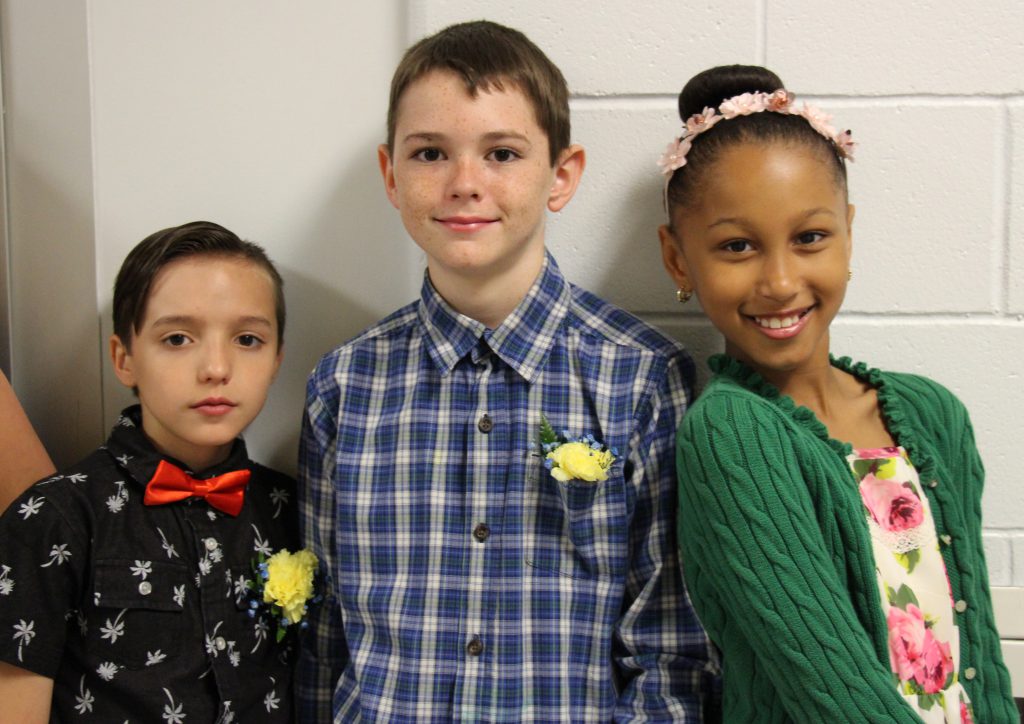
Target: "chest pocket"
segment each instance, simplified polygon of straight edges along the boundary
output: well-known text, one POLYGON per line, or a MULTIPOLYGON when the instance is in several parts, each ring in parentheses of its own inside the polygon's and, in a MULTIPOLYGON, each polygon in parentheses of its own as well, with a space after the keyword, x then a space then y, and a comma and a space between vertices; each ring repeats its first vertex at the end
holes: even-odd
POLYGON ((185 565, 181 563, 124 559, 106 559, 95 562, 92 599, 85 604, 79 618, 80 633, 85 637, 89 658, 110 675, 119 668, 139 669, 162 664, 177 656, 189 634, 185 610, 192 596, 199 595, 185 565))
POLYGON ((575 578, 603 578, 619 576, 624 572, 628 555, 628 521, 622 461, 617 461, 609 471, 608 479, 602 482, 560 482, 552 477, 539 456, 531 455, 528 460, 524 499, 524 543, 527 563, 536 568, 575 578))

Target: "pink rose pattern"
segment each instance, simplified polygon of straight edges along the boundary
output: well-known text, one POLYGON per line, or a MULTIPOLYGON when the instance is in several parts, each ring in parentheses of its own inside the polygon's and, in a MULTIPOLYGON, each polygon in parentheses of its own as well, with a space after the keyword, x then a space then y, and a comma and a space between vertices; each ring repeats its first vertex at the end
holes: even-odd
POLYGON ((869 472, 861 481, 860 490, 863 501, 875 522, 885 530, 892 532, 908 530, 919 526, 923 519, 923 512, 920 500, 909 483, 902 483, 878 478, 869 472))
POLYGON ((944 689, 953 670, 953 663, 949 644, 936 639, 926 621, 923 612, 911 602, 904 610, 892 605, 888 613, 889 643, 891 666, 903 682, 915 681, 925 694, 936 694, 944 689))
MULTIPOLYGON (((959 666, 949 643, 957 634, 951 607, 948 578, 937 546, 925 546, 911 551, 925 562, 909 569, 899 555, 877 543, 875 550, 883 608, 888 619, 890 665, 899 680, 898 689, 926 721, 956 722, 974 724, 970 702, 955 673, 959 666), (930 581, 941 575, 945 582, 938 587, 930 581)), ((902 447, 858 450, 850 458, 867 518, 887 533, 898 533, 924 526, 933 531, 934 523, 920 487, 916 471, 902 447)))

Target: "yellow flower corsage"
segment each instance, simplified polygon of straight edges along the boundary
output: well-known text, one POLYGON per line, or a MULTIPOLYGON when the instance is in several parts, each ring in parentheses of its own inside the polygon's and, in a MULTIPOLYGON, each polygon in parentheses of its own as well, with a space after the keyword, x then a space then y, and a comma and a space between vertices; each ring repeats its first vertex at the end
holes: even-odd
POLYGON ((283 549, 265 559, 262 554, 256 566, 257 581, 250 597, 250 616, 254 617, 263 609, 267 608, 277 625, 276 639, 280 642, 290 625, 299 624, 304 628, 307 624, 303 619, 308 609, 308 604, 320 599, 315 595, 314 580, 318 565, 318 558, 306 548, 293 553, 283 549))
POLYGON ((591 482, 601 482, 606 480, 609 469, 617 457, 617 451, 599 442, 590 433, 576 438, 571 437, 567 431, 557 434, 542 414, 540 434, 541 449, 545 455, 544 463, 555 479, 562 482, 576 481, 591 482))

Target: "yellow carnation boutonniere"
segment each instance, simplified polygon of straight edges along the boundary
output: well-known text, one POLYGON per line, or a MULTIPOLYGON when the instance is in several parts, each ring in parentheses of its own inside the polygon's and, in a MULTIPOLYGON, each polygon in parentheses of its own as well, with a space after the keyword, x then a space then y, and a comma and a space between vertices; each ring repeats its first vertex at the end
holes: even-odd
POLYGON ((544 457, 544 464, 554 478, 561 482, 577 481, 590 482, 602 482, 606 480, 609 469, 618 456, 617 451, 599 442, 590 433, 576 438, 571 437, 567 431, 563 431, 560 435, 554 431, 545 416, 541 415, 540 442, 544 457))
POLYGON ((255 566, 256 584, 250 592, 250 604, 249 615, 254 618, 267 611, 276 624, 276 640, 281 642, 290 626, 298 624, 303 628, 309 625, 303 619, 308 610, 308 604, 318 602, 321 598, 315 595, 314 580, 318 565, 318 559, 310 550, 304 549, 292 553, 284 548, 266 559, 262 552, 255 566))

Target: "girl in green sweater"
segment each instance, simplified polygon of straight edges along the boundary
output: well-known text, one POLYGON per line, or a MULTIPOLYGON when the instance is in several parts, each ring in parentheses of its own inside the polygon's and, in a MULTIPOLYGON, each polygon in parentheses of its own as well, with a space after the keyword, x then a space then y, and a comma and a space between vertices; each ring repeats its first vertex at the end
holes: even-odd
POLYGON ((726 722, 1015 722, 1018 718, 994 623, 982 546, 980 504, 984 473, 965 408, 944 387, 919 376, 883 372, 830 356, 829 327, 841 305, 848 282, 854 207, 848 203, 845 163, 855 151, 851 133, 833 128, 828 115, 795 101, 776 75, 760 67, 730 66, 706 70, 687 83, 678 99, 685 129, 662 156, 669 223, 659 230, 664 262, 684 302, 694 293, 726 343, 726 354, 711 360, 716 375, 685 417, 678 436, 679 536, 690 594, 710 636, 722 650, 724 667, 723 713, 726 722))

